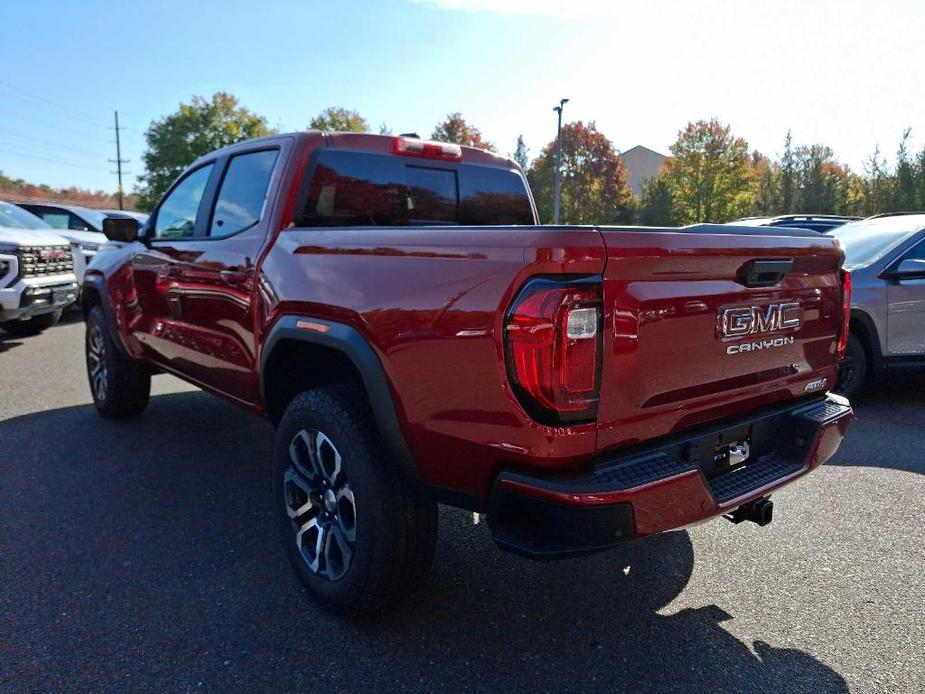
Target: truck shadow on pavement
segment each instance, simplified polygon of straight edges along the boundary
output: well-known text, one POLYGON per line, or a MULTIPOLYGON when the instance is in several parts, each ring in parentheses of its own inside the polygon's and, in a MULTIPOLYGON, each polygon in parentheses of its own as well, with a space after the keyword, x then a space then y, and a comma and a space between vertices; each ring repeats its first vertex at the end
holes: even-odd
POLYGON ((0 631, 0 688, 35 689, 285 691, 323 686, 326 691, 462 690, 471 691, 627 690, 638 691, 848 691, 843 677, 804 651, 739 641, 721 625, 735 618, 722 608, 722 586, 716 586, 717 604, 672 609, 690 579, 694 568, 694 548, 687 532, 669 533, 607 553, 569 561, 538 563, 499 552, 483 524, 473 526, 467 513, 444 509, 435 573, 421 590, 385 615, 361 621, 341 619, 315 606, 291 572, 278 543, 269 471, 272 432, 267 424, 201 392, 156 396, 140 420, 117 423, 102 421, 88 405, 26 415, 1 422, 0 506, 5 530, 0 535, 0 583, 6 592, 0 631))

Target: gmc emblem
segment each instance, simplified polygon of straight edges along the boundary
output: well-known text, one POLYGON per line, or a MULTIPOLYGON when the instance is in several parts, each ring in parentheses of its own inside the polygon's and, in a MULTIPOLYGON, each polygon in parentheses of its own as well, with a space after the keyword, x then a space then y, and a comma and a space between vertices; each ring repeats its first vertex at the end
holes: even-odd
POLYGON ((40 258, 45 261, 59 260, 65 257, 65 252, 61 249, 54 248, 52 249, 42 249, 39 254, 40 258))
POLYGON ((724 310, 719 314, 718 325, 719 332, 725 339, 798 328, 801 324, 800 305, 798 301, 782 303, 772 304, 764 306, 754 306, 730 308, 724 310))

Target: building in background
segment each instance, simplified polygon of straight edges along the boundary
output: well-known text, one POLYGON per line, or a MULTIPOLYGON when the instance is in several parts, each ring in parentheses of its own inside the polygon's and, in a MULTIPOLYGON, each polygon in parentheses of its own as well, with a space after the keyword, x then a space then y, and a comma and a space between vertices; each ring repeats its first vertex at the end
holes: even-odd
POLYGON ((643 146, 637 145, 621 153, 624 166, 628 172, 628 183, 634 197, 639 197, 644 183, 647 179, 657 176, 668 157, 643 146))

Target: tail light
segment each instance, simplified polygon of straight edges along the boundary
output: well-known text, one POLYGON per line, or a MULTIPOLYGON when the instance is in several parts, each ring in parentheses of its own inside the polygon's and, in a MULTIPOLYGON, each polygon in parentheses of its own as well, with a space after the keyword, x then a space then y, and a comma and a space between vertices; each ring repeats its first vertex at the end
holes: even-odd
POLYGON ((393 139, 393 153, 400 155, 449 161, 462 161, 462 151, 460 145, 431 141, 427 141, 408 137, 398 136, 393 139))
POLYGON ((841 271, 842 287, 842 307, 841 326, 837 348, 837 357, 839 361, 843 360, 846 355, 850 329, 850 321, 852 297, 852 284, 851 273, 845 270, 841 271))
POLYGON ((600 389, 601 330, 601 291, 599 283, 584 281, 564 282, 546 279, 534 279, 526 285, 515 300, 506 317, 505 331, 506 355, 509 377, 522 404, 538 421, 554 424, 595 419, 600 389))

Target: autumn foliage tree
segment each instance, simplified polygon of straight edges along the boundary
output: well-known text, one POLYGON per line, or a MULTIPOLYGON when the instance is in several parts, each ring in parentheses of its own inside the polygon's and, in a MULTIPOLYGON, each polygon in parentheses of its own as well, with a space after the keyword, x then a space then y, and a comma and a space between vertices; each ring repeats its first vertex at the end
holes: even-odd
POLYGON ((670 148, 672 156, 666 164, 665 178, 673 194, 675 212, 680 223, 725 222, 747 213, 751 200, 752 178, 747 141, 732 134, 730 126, 712 119, 689 123, 679 132, 677 141, 670 148))
POLYGON ((139 207, 146 210, 151 209, 178 175, 197 158, 212 151, 237 142, 270 134, 266 119, 240 106, 237 98, 227 92, 217 92, 209 99, 194 95, 190 104, 181 103, 177 111, 151 123, 145 134, 147 149, 142 156, 146 171, 139 178, 139 207))
POLYGON ((480 130, 476 127, 467 123, 459 112, 449 113, 446 119, 436 126, 431 136, 433 140, 478 148, 495 152, 494 144, 484 139, 480 130))
POLYGON ((369 128, 367 121, 356 111, 337 106, 327 108, 311 119, 308 128, 314 130, 320 130, 328 132, 368 132, 369 128))
MULTIPOLYGON (((586 125, 580 121, 562 126, 561 198, 561 222, 565 224, 601 224, 622 222, 627 220, 631 195, 627 182, 627 172, 609 139, 597 130, 593 122, 586 125)), ((541 152, 530 167, 528 175, 541 220, 546 224, 552 220, 553 206, 556 140, 552 140, 541 152)))

